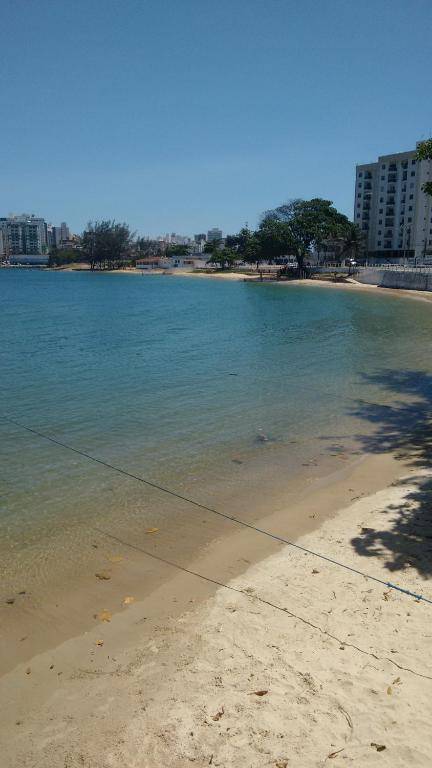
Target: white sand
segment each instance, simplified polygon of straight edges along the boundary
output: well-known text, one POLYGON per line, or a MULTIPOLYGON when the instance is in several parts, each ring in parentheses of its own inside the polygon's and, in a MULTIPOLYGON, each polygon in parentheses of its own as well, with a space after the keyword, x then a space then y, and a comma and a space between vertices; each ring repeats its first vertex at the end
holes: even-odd
MULTIPOLYGON (((279 552, 251 568, 199 608, 168 620, 140 642, 140 627, 146 618, 136 619, 134 645, 92 666, 87 662, 76 665, 54 694, 10 727, 3 751, 3 768, 79 768, 153 768, 215 765, 224 767, 296 766, 304 768, 336 764, 347 766, 430 766, 432 747, 432 659, 431 655, 432 607, 313 556, 283 545, 279 552), (254 691, 268 691, 259 697, 254 691)), ((425 477, 411 474, 407 481, 358 500, 300 540, 301 544, 369 573, 432 597, 431 578, 420 578, 422 561, 411 558, 411 567, 393 573, 387 566, 394 557, 382 543, 371 557, 360 557, 350 542, 366 528, 391 533, 402 506, 402 514, 412 513, 416 504, 411 497, 425 477)), ((93 632, 85 641, 97 660, 93 632)), ((25 680, 25 668, 9 677, 10 686, 16 685, 17 673, 25 680)), ((32 674, 42 662, 36 659, 32 674)), ((27 680, 32 699, 31 675, 27 680)), ((426 541, 424 558, 430 557, 426 541)))

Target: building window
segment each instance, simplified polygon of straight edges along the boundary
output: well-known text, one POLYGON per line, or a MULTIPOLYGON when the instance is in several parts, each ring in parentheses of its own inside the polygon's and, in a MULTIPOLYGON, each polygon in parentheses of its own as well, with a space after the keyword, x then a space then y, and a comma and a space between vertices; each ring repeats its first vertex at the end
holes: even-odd
POLYGON ((414 165, 415 165, 416 161, 415 159, 412 159, 411 164, 414 165))
POLYGON ((362 177, 363 173, 361 172, 359 172, 358 176, 361 177, 362 177))
POLYGON ((386 166, 384 165, 386 164, 384 164, 380 167, 384 170, 386 166))
POLYGON ((410 194, 409 199, 412 200, 414 196, 413 194, 410 194))
POLYGON ((381 224, 382 224, 382 219, 380 219, 378 223, 381 224))
POLYGON ((412 171, 411 173, 411 177, 414 177, 415 175, 415 171, 412 171))
POLYGON ((381 209, 383 208, 379 209, 379 214, 382 214, 383 213, 383 209, 381 209))
POLYGON ((381 241, 378 241, 377 245, 378 243, 378 246, 381 246, 381 241))
POLYGON ((381 181, 384 181, 385 180, 385 176, 381 176, 381 181))
POLYGON ((360 219, 360 213, 357 213, 357 218, 360 219))
POLYGON ((380 229, 378 232, 378 235, 381 235, 382 233, 382 232, 380 229))
POLYGON ((384 198, 382 197, 380 197, 379 202, 382 203, 384 202, 384 198))
POLYGON ((412 221, 412 217, 408 217, 407 221, 409 222, 407 223, 411 223, 412 221))

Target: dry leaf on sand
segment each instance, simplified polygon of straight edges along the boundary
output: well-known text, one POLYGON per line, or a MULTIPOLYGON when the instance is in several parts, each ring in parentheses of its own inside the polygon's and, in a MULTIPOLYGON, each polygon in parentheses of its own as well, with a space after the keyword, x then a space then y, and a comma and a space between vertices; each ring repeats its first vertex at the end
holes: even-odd
POLYGON ((108 571, 102 570, 103 571, 96 572, 95 575, 98 579, 103 580, 109 580, 111 579, 111 575, 108 571))
POLYGON ((221 708, 216 714, 211 716, 211 719, 214 721, 218 721, 223 716, 224 712, 224 707, 221 707, 221 708))
POLYGON ((383 751, 387 748, 386 747, 385 745, 381 745, 374 742, 371 742, 371 746, 375 748, 379 752, 383 751))
POLYGON ((329 759, 331 759, 335 757, 341 752, 345 749, 343 748, 340 749, 332 752, 326 757, 329 759))
POLYGON ((132 604, 135 600, 136 599, 132 596, 127 596, 123 599, 122 603, 123 605, 127 605, 132 604))
POLYGON ((97 645, 95 646, 100 646, 100 647, 104 645, 104 640, 97 640, 95 644, 97 645))
POLYGON ((110 562, 115 564, 120 562, 124 559, 123 556, 119 555, 110 555, 106 557, 110 562))
POLYGON ((149 528, 146 530, 146 534, 153 534, 159 531, 159 529, 155 527, 151 528, 149 528))
POLYGON ((248 694, 249 695, 255 695, 261 697, 267 694, 268 692, 268 690, 257 690, 259 691, 254 691, 248 694))
POLYGON ((106 609, 103 610, 97 614, 95 614, 95 618, 101 621, 108 622, 110 622, 112 617, 112 613, 106 609))

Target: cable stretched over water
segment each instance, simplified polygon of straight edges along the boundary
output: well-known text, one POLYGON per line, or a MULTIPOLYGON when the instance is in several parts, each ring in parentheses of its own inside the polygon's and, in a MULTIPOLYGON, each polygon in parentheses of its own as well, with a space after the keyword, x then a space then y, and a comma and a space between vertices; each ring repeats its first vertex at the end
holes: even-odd
POLYGON ((116 472, 196 507, 228 520, 238 525, 265 536, 273 540, 284 544, 363 577, 415 599, 432 605, 432 600, 422 595, 413 592, 398 585, 362 571, 332 558, 324 554, 317 552, 292 541, 233 516, 209 506, 126 470, 39 431, 28 426, 9 416, 3 415, 0 417, 5 421, 27 431, 32 434, 116 472))

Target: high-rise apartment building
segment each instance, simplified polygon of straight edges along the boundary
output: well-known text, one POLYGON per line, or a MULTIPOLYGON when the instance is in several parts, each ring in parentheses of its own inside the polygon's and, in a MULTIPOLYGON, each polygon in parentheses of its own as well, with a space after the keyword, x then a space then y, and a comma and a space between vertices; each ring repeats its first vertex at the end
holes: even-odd
POLYGON ((8 217, 0 218, 0 228, 2 232, 2 242, 3 256, 7 258, 20 255, 41 255, 47 253, 47 227, 44 219, 27 214, 13 215, 8 217))
POLYGON ((215 227, 207 231, 207 240, 208 242, 212 242, 220 240, 222 240, 223 236, 222 230, 216 227, 215 227))
POLYGON ((432 255, 432 197, 426 194, 422 188, 425 182, 432 181, 432 160, 416 160, 416 150, 405 152, 380 156, 377 162, 356 166, 356 173, 354 219, 364 234, 367 242, 368 258, 383 260, 414 258, 419 262, 426 256, 432 255))

